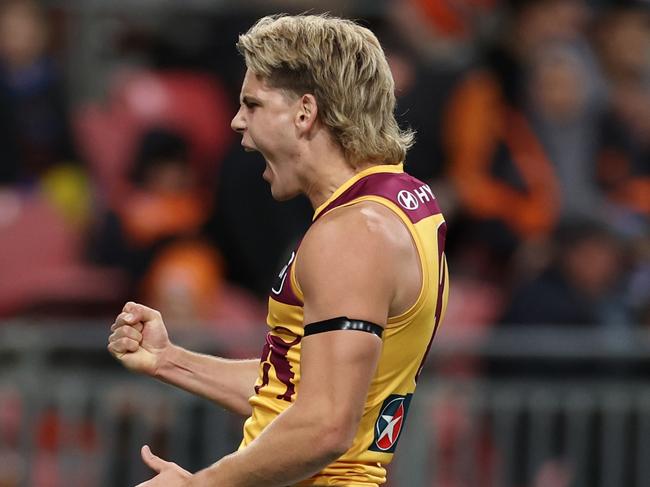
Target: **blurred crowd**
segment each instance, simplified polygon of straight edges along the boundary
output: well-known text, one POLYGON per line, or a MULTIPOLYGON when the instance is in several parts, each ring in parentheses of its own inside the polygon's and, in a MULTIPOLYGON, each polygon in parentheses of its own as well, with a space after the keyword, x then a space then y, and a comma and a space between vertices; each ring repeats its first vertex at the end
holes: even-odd
MULTIPOLYGON (((262 157, 242 151, 228 124, 236 109, 243 65, 234 48, 236 35, 268 11, 304 10, 304 3, 276 1, 250 9, 195 16, 186 25, 171 16, 152 28, 125 22, 109 49, 120 62, 111 72, 101 99, 72 100, 69 39, 62 41, 61 26, 80 20, 61 7, 28 0, 2 0, 0 8, 0 316, 103 317, 112 315, 130 298, 161 309, 172 327, 221 327, 235 333, 263 324, 265 296, 288 251, 309 225, 312 210, 303 198, 278 205, 261 177, 262 157)), ((445 334, 481 333, 493 326, 554 325, 625 328, 650 325, 650 11, 647 1, 527 0, 392 0, 361 19, 379 35, 395 76, 399 122, 417 131, 417 142, 404 164, 410 173, 430 184, 450 223, 447 249, 453 281, 445 334)), ((325 2, 310 2, 320 11, 332 8, 325 2)))

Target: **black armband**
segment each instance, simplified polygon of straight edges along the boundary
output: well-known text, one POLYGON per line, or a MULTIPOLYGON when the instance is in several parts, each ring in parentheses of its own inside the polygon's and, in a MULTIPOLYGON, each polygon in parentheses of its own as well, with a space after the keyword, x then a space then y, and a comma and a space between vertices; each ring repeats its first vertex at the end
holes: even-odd
POLYGON ((307 336, 331 331, 342 330, 352 330, 361 331, 373 334, 381 338, 383 332, 383 328, 377 324, 361 320, 353 320, 346 317, 338 317, 322 321, 311 323, 304 326, 304 336, 307 336))

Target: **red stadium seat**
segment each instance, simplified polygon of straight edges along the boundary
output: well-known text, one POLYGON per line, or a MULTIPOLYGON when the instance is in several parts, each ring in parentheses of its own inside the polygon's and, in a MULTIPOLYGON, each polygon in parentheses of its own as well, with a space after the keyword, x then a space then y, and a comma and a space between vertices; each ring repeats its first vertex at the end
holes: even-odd
POLYGON ((233 115, 230 102, 221 84, 213 77, 198 73, 179 71, 160 72, 146 71, 128 71, 116 75, 110 89, 107 102, 104 106, 90 105, 83 107, 78 111, 75 122, 77 137, 82 153, 88 161, 100 190, 109 201, 117 197, 127 186, 127 175, 138 140, 148 129, 161 128, 177 132, 190 142, 192 161, 205 181, 210 181, 216 171, 215 165, 224 154, 231 139, 230 120, 233 115))
POLYGON ((108 303, 119 299, 122 286, 120 275, 112 271, 94 268, 81 264, 81 235, 39 194, 23 194, 11 191, 0 193, 0 317, 32 308, 41 303, 53 304, 62 303, 108 303))

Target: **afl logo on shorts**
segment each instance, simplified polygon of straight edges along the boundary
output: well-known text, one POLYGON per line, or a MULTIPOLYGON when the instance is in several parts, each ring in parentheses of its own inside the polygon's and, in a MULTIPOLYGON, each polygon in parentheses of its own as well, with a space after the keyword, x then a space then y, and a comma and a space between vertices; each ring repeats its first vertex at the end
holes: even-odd
POLYGON ((404 208, 408 210, 416 210, 419 206, 419 202, 415 195, 409 191, 405 190, 401 190, 397 195, 397 199, 400 205, 404 208))
POLYGON ((382 405, 381 411, 375 424, 374 437, 374 441, 369 450, 388 453, 393 453, 405 422, 412 394, 409 394, 405 396, 392 394, 388 397, 382 405))

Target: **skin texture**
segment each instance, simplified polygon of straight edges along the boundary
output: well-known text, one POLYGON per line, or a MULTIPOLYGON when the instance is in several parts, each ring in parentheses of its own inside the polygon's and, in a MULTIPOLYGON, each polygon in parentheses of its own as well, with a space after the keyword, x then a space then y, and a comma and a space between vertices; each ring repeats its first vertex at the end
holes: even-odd
MULTIPOLYGON (((152 456, 143 448, 143 459, 158 474, 142 486, 180 486, 285 487, 317 473, 347 450, 353 441, 381 351, 382 339, 366 332, 334 331, 304 337, 301 347, 301 384, 295 403, 279 416, 245 449, 227 456, 211 466, 191 476, 177 465, 152 456)), ((416 301, 422 281, 417 253, 408 231, 400 219, 386 208, 371 201, 333 210, 318 220, 305 235, 296 258, 297 279, 304 294, 304 321, 308 323, 341 316, 370 321, 385 327, 389 316, 401 314, 416 301)), ((312 95, 289 97, 249 72, 243 81, 240 109, 232 122, 232 128, 242 135, 242 144, 246 149, 259 151, 268 163, 263 176, 270 185, 274 198, 284 200, 303 192, 316 209, 343 183, 363 168, 353 167, 344 159, 342 151, 319 121, 316 101, 312 95)), ((156 377, 212 400, 242 414, 250 413, 247 403, 257 376, 257 361, 236 362, 192 354, 170 344, 159 312, 128 302, 123 313, 118 316, 109 343, 109 351, 129 369, 156 377)))
POLYGON ((212 401, 229 410, 243 416, 250 416, 251 410, 248 399, 254 392, 253 386, 258 374, 258 360, 230 360, 191 352, 171 343, 161 316, 159 312, 140 304, 128 302, 118 316, 111 328, 112 333, 109 337, 108 351, 127 368, 135 372, 154 377, 212 401))

